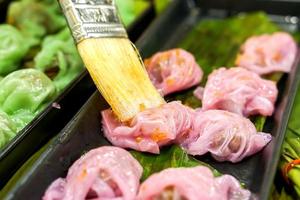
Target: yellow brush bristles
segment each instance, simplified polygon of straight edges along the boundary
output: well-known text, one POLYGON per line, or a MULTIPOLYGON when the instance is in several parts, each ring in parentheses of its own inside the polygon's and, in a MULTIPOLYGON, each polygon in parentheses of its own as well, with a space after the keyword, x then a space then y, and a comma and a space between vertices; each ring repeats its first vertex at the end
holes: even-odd
POLYGON ((81 41, 78 45, 78 49, 83 61, 98 89, 99 89, 103 96, 110 105, 115 113, 122 122, 130 119, 136 115, 139 112, 147 108, 157 107, 165 102, 151 82, 145 69, 130 41, 125 38, 91 38, 81 41))

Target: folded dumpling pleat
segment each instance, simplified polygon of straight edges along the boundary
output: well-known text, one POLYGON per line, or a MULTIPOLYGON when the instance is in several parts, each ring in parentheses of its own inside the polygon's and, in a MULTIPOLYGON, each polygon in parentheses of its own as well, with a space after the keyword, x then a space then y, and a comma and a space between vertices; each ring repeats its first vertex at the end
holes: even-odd
POLYGON ((181 104, 180 102, 174 101, 163 105, 159 107, 145 110, 139 113, 130 121, 126 123, 123 123, 119 121, 110 109, 102 111, 102 118, 103 128, 105 136, 113 145, 125 148, 129 148, 141 151, 155 153, 159 153, 159 147, 173 142, 179 134, 185 134, 192 128, 193 120, 192 116, 194 111, 190 108, 181 104))
POLYGON ((178 48, 170 50, 156 53, 152 57, 145 60, 144 63, 150 78, 155 87, 164 95, 165 95, 191 87, 200 83, 203 75, 203 72, 199 65, 197 64, 193 55, 186 51, 178 48))
POLYGON ((137 200, 208 200, 243 200, 250 199, 250 194, 251 194, 248 190, 242 189, 238 181, 233 177, 229 175, 225 175, 215 178, 213 174, 209 168, 202 166, 190 168, 170 168, 162 171, 158 173, 152 175, 146 180, 142 183, 138 195, 137 200))
POLYGON ((231 69, 222 68, 213 71, 209 76, 204 91, 202 101, 202 105, 204 110, 214 109, 218 109, 225 110, 232 112, 237 113, 244 116, 254 115, 259 114, 259 115, 268 116, 272 115, 274 110, 274 106, 277 96, 278 92, 275 82, 263 79, 255 73, 240 67, 229 68, 231 69))
POLYGON ((278 32, 271 34, 264 34, 259 36, 255 36, 248 38, 241 48, 241 52, 238 56, 236 60, 236 65, 245 68, 254 72, 261 75, 270 73, 275 72, 290 72, 291 69, 297 54, 297 45, 292 36, 287 33, 283 32, 278 32))
POLYGON ((132 200, 136 197, 142 172, 142 166, 132 157, 130 153, 123 149, 117 147, 105 146, 90 151, 84 155, 71 166, 65 179, 60 178, 54 181, 49 187, 44 195, 43 200, 73 200, 94 199, 117 200, 132 200))
POLYGON ((188 138, 178 141, 190 155, 202 155, 210 152, 215 159, 219 161, 226 161, 237 162, 248 156, 252 155, 260 150, 269 143, 272 137, 268 133, 258 132, 252 122, 248 119, 231 112, 219 110, 214 110, 202 111, 200 110, 196 112, 194 123, 194 129, 190 133, 188 138))

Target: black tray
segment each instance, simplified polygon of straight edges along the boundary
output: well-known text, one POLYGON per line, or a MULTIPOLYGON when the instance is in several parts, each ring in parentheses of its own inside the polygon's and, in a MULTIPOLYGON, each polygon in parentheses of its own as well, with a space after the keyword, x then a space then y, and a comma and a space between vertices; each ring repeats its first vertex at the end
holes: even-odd
MULTIPOLYGON (((19 199, 25 197, 30 197, 30 199, 40 199, 46 189, 53 180, 59 177, 65 177, 68 169, 72 163, 84 153, 93 148, 103 145, 109 144, 102 134, 101 125, 101 118, 100 111, 108 107, 97 91, 87 102, 69 123, 35 162, 17 178, 15 183, 5 188, 5 192, 2 193, 4 199, 19 199)), ((274 137, 271 143, 261 152, 237 164, 223 163, 216 162, 208 156, 201 157, 201 160, 207 162, 223 173, 228 173, 233 175, 241 181, 260 199, 267 200, 276 169, 276 165, 279 158, 280 149, 284 136, 284 132, 295 94, 297 84, 300 78, 299 55, 292 70, 293 71, 282 79, 279 84, 280 95, 274 116, 267 120, 264 131, 271 132, 274 137)), ((137 42, 137 46, 144 57, 148 57, 156 51, 175 47, 178 43, 198 21, 204 18, 217 18, 229 16, 235 13, 243 11, 238 5, 245 1, 208 1, 199 1, 185 0, 175 0, 161 17, 155 21, 137 42), (201 5, 201 9, 197 6, 201 5)), ((269 14, 289 15, 285 6, 296 5, 288 3, 281 5, 283 9, 267 9, 269 14)), ((294 28, 295 24, 289 25, 284 17, 277 16, 273 18, 287 28, 294 28)), ((251 10, 264 10, 264 6, 260 7, 261 4, 256 1, 252 1, 253 5, 251 10)), ((300 3, 297 3, 297 9, 300 10, 300 3)), ((276 6, 279 1, 275 1, 276 6)), ((245 10, 249 12, 249 7, 245 10)))
MULTIPOLYGON (((0 189, 4 186, 9 179, 16 171, 30 156, 44 145, 51 138, 61 131, 62 129, 70 120, 91 95, 95 92, 96 88, 86 70, 84 70, 75 80, 71 82, 67 88, 65 88, 57 98, 53 100, 45 110, 35 117, 33 121, 30 123, 16 135, 16 137, 0 150, 0 189), (60 105, 61 109, 58 109, 52 106, 54 102, 60 105)), ((144 11, 127 29, 130 39, 134 42, 141 34, 154 18, 155 16, 154 6, 151 2, 149 8, 144 11)), ((0 22, 4 22, 7 8, 11 0, 0 0, 0 22)))

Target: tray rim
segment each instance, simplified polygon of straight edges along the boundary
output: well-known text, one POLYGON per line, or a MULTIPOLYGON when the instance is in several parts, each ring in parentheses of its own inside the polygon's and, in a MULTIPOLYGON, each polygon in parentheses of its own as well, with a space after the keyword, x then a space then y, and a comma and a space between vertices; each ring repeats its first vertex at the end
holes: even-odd
MULTIPOLYGON (((294 71, 298 72, 296 73, 297 77, 295 75, 296 82, 297 83, 299 83, 300 73, 299 61, 299 57, 298 58, 297 63, 295 61, 294 65, 298 67, 294 67, 294 71)), ((94 97, 96 92, 89 98, 89 99, 81 108, 78 112, 72 119, 71 121, 77 118, 80 113, 84 108, 87 103, 94 97)), ((138 40, 136 44, 137 44, 138 47, 139 42, 144 36, 153 25, 159 20, 157 19, 153 21, 153 22, 149 27, 145 33, 140 37, 140 40, 138 40)), ((289 105, 287 110, 287 106, 284 110, 285 114, 286 113, 290 113, 292 108, 293 102, 289 104, 289 105)), ((294 86, 289 89, 289 90, 296 91, 299 85, 300 84, 295 84, 295 82, 295 81, 292 81, 294 84, 291 84, 294 86)), ((40 157, 39 161, 42 161, 50 152, 47 151, 43 153, 44 154, 40 157)), ((287 125, 289 114, 288 115, 288 116, 285 120, 286 122, 284 126, 282 126, 282 122, 280 128, 282 131, 287 125)), ((63 129, 62 128, 61 134, 70 128, 68 125, 72 122, 69 122, 67 126, 63 129)), ((276 172, 277 165, 272 165, 272 170, 276 170, 274 171, 276 172)), ((287 99, 294 101, 295 94, 294 92, 291 99, 289 98, 287 99)), ((263 196, 262 200, 263 199, 267 199, 269 192, 267 195, 263 196)), ((289 92, 288 93, 290 94, 289 97, 290 97, 291 93, 286 90, 286 87, 283 93, 289 92)), ((284 138, 285 132, 284 133, 280 135, 284 138)), ((55 144, 55 140, 51 143, 54 145, 55 144)), ((39 167, 38 166, 36 163, 35 167, 39 167)), ((274 179, 275 173, 274 174, 272 179, 274 179)), ((280 150, 276 151, 280 153, 280 150)), ((299 52, 298 53, 298 57, 299 56, 299 52)), ((59 135, 56 137, 59 137, 60 133, 59 135)), ((269 191, 270 193, 270 188, 269 191)))

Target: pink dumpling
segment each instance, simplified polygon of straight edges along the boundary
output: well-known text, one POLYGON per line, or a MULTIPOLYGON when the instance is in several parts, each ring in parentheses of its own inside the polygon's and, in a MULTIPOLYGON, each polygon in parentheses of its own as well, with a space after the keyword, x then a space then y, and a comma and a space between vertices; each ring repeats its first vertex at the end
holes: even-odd
POLYGON ((192 155, 203 155, 209 152, 217 161, 225 161, 238 162, 247 157, 256 153, 269 143, 272 137, 268 133, 258 132, 252 122, 248 119, 231 112, 220 110, 212 110, 204 111, 198 110, 195 116, 193 131, 189 135, 189 137, 183 140, 182 139, 178 141, 187 152, 192 155))
POLYGON ((245 68, 254 72, 261 75, 279 71, 280 72, 290 72, 291 69, 297 54, 297 45, 292 36, 287 33, 283 32, 279 32, 271 34, 264 34, 259 36, 255 36, 248 38, 241 48, 241 52, 238 56, 236 60, 236 65, 245 68))
POLYGON ((166 169, 158 173, 153 174, 146 180, 141 184, 137 199, 138 200, 168 199, 200 200, 248 200, 251 194, 248 190, 242 189, 238 181, 233 177, 229 175, 225 175, 215 178, 209 168, 202 166, 190 168, 172 168, 166 169))
POLYGON ((278 91, 275 82, 264 79, 260 77, 255 73, 240 67, 228 68, 230 69, 222 68, 215 70, 209 75, 208 80, 205 86, 203 94, 202 102, 203 110, 216 109, 226 110, 232 112, 245 116, 256 115, 271 116, 274 110, 274 105, 277 97, 278 91))
POLYGON ((145 110, 137 114, 133 119, 126 123, 123 123, 119 121, 110 109, 102 111, 102 121, 104 133, 105 136, 113 145, 125 148, 129 148, 141 151, 155 153, 159 153, 159 147, 173 142, 179 134, 184 134, 192 128, 192 116, 194 111, 190 108, 181 104, 179 101, 175 101, 163 105, 159 107, 145 110))
POLYGON ((200 83, 203 73, 199 65, 197 64, 193 55, 186 51, 178 48, 154 54, 151 58, 145 59, 144 63, 151 80, 155 87, 165 95, 178 91, 186 89, 191 87, 200 83))
POLYGON ((140 179, 143 171, 141 165, 134 159, 130 153, 123 149, 111 146, 104 146, 90 151, 84 155, 71 166, 65 179, 60 178, 54 181, 48 188, 43 197, 43 200, 71 200, 94 199, 117 200, 133 200, 136 196, 138 191, 140 179))

